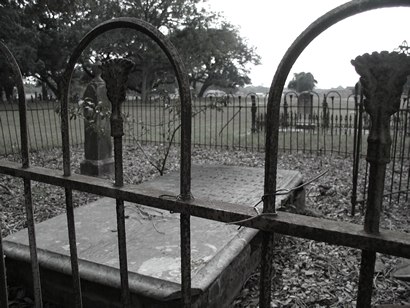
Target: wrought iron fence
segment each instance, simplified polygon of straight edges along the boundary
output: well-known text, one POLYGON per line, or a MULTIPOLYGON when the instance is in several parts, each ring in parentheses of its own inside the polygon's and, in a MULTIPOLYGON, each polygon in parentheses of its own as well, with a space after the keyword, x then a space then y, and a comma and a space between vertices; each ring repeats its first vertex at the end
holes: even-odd
MULTIPOLYGON (((62 146, 61 135, 61 128, 60 103, 57 101, 48 101, 30 100, 27 104, 28 143, 30 150, 35 151, 54 148, 62 146)), ((0 154, 4 155, 20 153, 21 148, 20 127, 19 108, 17 103, 12 103, 0 100, 0 136, 2 140, 0 142, 0 154)), ((69 126, 70 132, 70 140, 72 145, 81 145, 84 141, 84 122, 83 118, 78 116, 77 105, 72 104, 69 106, 71 117, 69 126)))
MULTIPOLYGON (((353 158, 352 213, 354 213, 356 205, 362 203, 366 196, 368 168, 363 159, 367 149, 367 138, 370 126, 369 115, 363 110, 363 103, 356 94, 331 90, 319 93, 315 91, 300 93, 285 90, 281 99, 278 149, 286 153, 305 153, 315 155, 342 155, 353 158)), ((258 95, 251 93, 245 96, 208 96, 192 99, 192 145, 220 149, 239 149, 249 151, 264 151, 265 141, 266 110, 268 95, 258 95)), ((123 106, 123 115, 125 119, 125 144, 168 144, 179 145, 180 111, 180 102, 178 98, 170 96, 151 96, 146 104, 137 98, 129 96, 123 106)), ((393 145, 391 151, 392 162, 388 165, 387 180, 389 184, 385 186, 385 194, 389 196, 389 205, 395 200, 408 200, 410 160, 410 107, 407 95, 402 97, 400 109, 391 120, 391 132, 393 136, 393 145)), ((61 146, 61 135, 60 104, 55 101, 41 101, 32 100, 27 103, 29 135, 29 146, 33 151, 61 146)), ((20 137, 18 105, 0 102, 0 147, 4 155, 20 153, 20 137)), ((77 104, 69 104, 70 145, 82 146, 84 142, 84 120, 81 107, 77 104)))
MULTIPOLYGON (((408 202, 410 193, 410 102, 409 98, 410 94, 402 97, 398 111, 390 118, 390 123, 392 138, 392 145, 390 150, 391 162, 387 165, 386 182, 384 193, 388 206, 391 206, 394 202, 398 203, 403 202, 404 204, 408 202)), ((353 216, 357 205, 363 205, 366 200, 368 185, 368 181, 369 163, 364 160, 365 154, 367 150, 367 139, 369 134, 370 122, 369 115, 364 111, 363 102, 363 95, 358 94, 356 97, 356 104, 354 140, 353 167, 353 180, 351 201, 352 205, 352 214, 353 216)))
MULTIPOLYGON (((315 154, 328 154, 353 155, 355 148, 355 117, 358 112, 353 94, 343 97, 336 90, 320 94, 314 91, 300 94, 285 91, 282 98, 279 131, 279 150, 286 152, 299 152, 315 154)), ((193 99, 192 134, 192 145, 214 148, 240 149, 254 151, 263 151, 265 146, 265 132, 267 97, 254 94, 243 96, 206 97, 193 99)), ((168 143, 173 132, 180 129, 179 99, 161 99, 152 97, 147 104, 137 99, 129 99, 124 103, 123 112, 125 119, 125 143, 133 143, 137 142, 158 144, 168 143)), ((60 104, 55 101, 34 101, 27 103, 29 132, 29 147, 33 151, 61 146, 61 136, 60 104)), ((0 152, 5 155, 19 153, 20 147, 18 105, 0 101, 0 152)), ((394 133, 395 145, 392 150, 392 157, 408 157, 408 151, 403 151, 402 147, 408 145, 409 126, 406 121, 409 113, 404 96, 402 107, 398 115, 393 118, 392 133, 394 133)), ((70 121, 69 121, 71 145, 82 145, 84 141, 84 118, 80 107, 75 104, 69 104, 70 121)), ((363 123, 360 134, 365 136, 370 126, 367 113, 361 113, 363 123)), ((360 149, 365 150, 367 145, 365 138, 360 138, 360 149)), ((179 145, 179 138, 177 133, 172 142, 179 145)))
MULTIPOLYGON (((278 144, 281 118, 280 106, 283 87, 292 66, 306 46, 323 31, 333 24, 354 14, 373 9, 394 6, 410 6, 407 0, 365 0, 350 2, 335 9, 320 18, 305 30, 290 47, 279 65, 273 81, 264 122, 266 133, 265 180, 263 200, 263 213, 255 215, 254 209, 235 206, 229 204, 192 199, 190 192, 191 188, 190 166, 191 152, 191 125, 192 115, 188 79, 176 50, 162 34, 150 25, 137 19, 119 18, 99 25, 88 34, 75 49, 64 74, 64 93, 61 112, 61 126, 64 168, 63 175, 58 171, 29 167, 27 113, 21 76, 16 62, 6 47, 0 43, 1 51, 12 65, 19 93, 19 109, 22 164, 0 161, 0 173, 23 178, 24 186, 35 304, 37 308, 42 307, 42 297, 31 193, 31 181, 38 181, 65 188, 73 293, 75 307, 82 307, 81 285, 76 244, 72 189, 85 191, 116 199, 122 307, 130 307, 124 223, 124 200, 180 213, 181 241, 181 307, 191 307, 190 232, 190 217, 195 216, 225 222, 234 222, 240 225, 262 230, 262 250, 259 307, 264 308, 271 306, 271 287, 273 271, 273 232, 282 234, 356 248, 362 251, 357 307, 370 308, 376 252, 410 258, 410 240, 408 234, 391 231, 379 230, 379 225, 382 191, 378 190, 384 183, 384 171, 389 154, 385 145, 378 138, 372 145, 382 157, 368 153, 370 165, 368 201, 364 227, 358 225, 287 213, 276 214, 275 207, 278 144), (163 199, 159 191, 147 191, 124 187, 122 181, 122 120, 119 115, 120 105, 123 100, 123 90, 108 83, 109 96, 113 106, 111 121, 116 166, 115 185, 99 179, 71 174, 70 157, 69 115, 67 96, 72 70, 81 53, 90 41, 108 30, 122 27, 135 29, 148 35, 163 49, 174 68, 178 79, 182 104, 180 113, 181 123, 181 160, 180 197, 173 199, 163 199)), ((293 117, 292 133, 298 133, 301 128, 326 127, 331 118, 324 112, 316 117, 299 116, 293 117)), ((124 78, 127 65, 114 60, 106 69, 106 80, 124 78)), ((0 279, 0 303, 7 308, 7 288, 4 264, 3 251, 0 251, 1 262, 0 279)), ((375 121, 383 112, 383 102, 376 102, 371 117, 375 121)), ((256 102, 251 101, 251 118, 256 107, 256 102)), ((410 71, 410 64, 405 64, 401 58, 400 65, 410 71)), ((218 137, 218 128, 213 127, 212 133, 218 137)), ((387 127, 383 117, 380 123, 383 128, 387 127)), ((232 120, 232 127, 243 124, 232 120)), ((288 116, 283 116, 282 122, 288 123, 288 116)), ((250 128, 257 131, 256 122, 250 128)), ((376 131, 376 137, 380 137, 380 132, 376 131)), ((218 106, 210 106, 211 110, 218 106)))
MULTIPOLYGON (((298 152, 322 154, 337 154, 348 155, 353 154, 354 122, 355 106, 353 94, 343 98, 340 93, 335 91, 324 93, 310 92, 299 94, 292 92, 284 92, 282 100, 281 109, 279 143, 279 150, 287 152, 298 152), (309 98, 302 101, 301 97, 309 98)), ((234 96, 230 95, 217 97, 211 96, 193 99, 192 136, 193 145, 215 148, 226 148, 256 151, 263 151, 265 146, 265 134, 266 110, 268 95, 260 96, 251 93, 245 96, 234 96)), ((142 104, 137 100, 125 102, 124 110, 129 122, 129 132, 126 136, 127 142, 137 141, 147 143, 169 143, 169 136, 178 126, 179 121, 178 106, 178 101, 173 98, 168 100, 153 100, 148 104, 142 104)), ((178 145, 179 139, 175 138, 173 142, 178 145)))

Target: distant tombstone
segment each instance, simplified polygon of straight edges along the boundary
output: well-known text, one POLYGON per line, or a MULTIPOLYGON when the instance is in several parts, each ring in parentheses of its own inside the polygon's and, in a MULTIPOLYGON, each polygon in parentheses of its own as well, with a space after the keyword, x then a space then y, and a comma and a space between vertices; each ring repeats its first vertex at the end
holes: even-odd
POLYGON ((98 66, 95 70, 95 77, 86 88, 83 96, 84 128, 85 132, 84 149, 85 158, 80 165, 80 170, 81 174, 95 176, 99 176, 103 174, 112 173, 114 169, 114 161, 112 157, 112 143, 110 133, 110 122, 107 113, 111 108, 106 92, 105 82, 101 77, 101 71, 98 66))
POLYGON ((298 114, 307 115, 305 116, 310 115, 313 113, 313 108, 312 101, 310 93, 302 93, 299 95, 298 102, 298 108, 297 110, 298 114))
POLYGON ((309 93, 301 93, 298 98, 297 107, 297 115, 296 128, 303 129, 314 129, 315 127, 314 122, 313 124, 311 120, 313 115, 313 104, 312 95, 309 93))

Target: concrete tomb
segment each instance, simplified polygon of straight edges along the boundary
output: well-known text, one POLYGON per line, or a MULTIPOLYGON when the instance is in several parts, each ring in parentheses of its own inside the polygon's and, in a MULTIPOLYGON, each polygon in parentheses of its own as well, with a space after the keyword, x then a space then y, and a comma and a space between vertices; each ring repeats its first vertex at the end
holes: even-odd
MULTIPOLYGON (((180 237, 179 214, 172 213, 131 203, 126 203, 126 222, 129 281, 133 307, 180 307, 180 237)), ((195 217, 191 217, 191 270, 194 307, 224 307, 229 305, 241 289, 243 284, 260 262, 260 231, 195 217)), ((115 208, 115 199, 103 198, 88 205, 75 209, 76 229, 84 307, 120 307, 120 287, 115 208)), ((252 207, 260 200, 263 193, 264 169, 258 168, 206 165, 208 166, 192 166, 192 193, 196 198, 233 203, 239 206, 252 207)), ((65 214, 36 225, 36 232, 43 287, 45 298, 63 307, 71 307, 72 299, 69 253, 69 248, 65 214)), ((29 283, 29 253, 26 229, 6 237, 4 242, 9 280, 29 283)), ((179 192, 179 172, 174 172, 139 185, 144 188, 157 188, 176 196, 179 192)), ((278 188, 292 188, 300 184, 302 180, 300 173, 293 171, 278 170, 278 188)), ((295 194, 304 192, 293 192, 293 194, 277 196, 277 206, 293 200, 295 194)))

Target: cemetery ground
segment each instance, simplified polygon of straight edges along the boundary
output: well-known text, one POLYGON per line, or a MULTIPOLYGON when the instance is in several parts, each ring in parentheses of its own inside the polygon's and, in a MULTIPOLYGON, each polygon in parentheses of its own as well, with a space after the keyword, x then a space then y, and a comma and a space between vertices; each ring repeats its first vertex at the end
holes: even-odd
MULTIPOLYGON (((355 307, 360 261, 360 250, 329 245, 313 241, 276 235, 274 264, 275 274, 273 280, 272 307, 355 307)), ((280 153, 278 168, 301 171, 305 182, 326 170, 330 171, 306 187, 306 208, 300 214, 318 216, 333 220, 340 220, 363 224, 363 212, 359 209, 353 218, 350 214, 351 207, 350 200, 352 185, 352 161, 350 157, 280 153)), ((385 255, 378 255, 374 285, 373 304, 397 303, 410 305, 410 283, 391 277, 391 272, 401 262, 398 258, 385 255)), ((21 180, 7 176, 0 175, 0 191, 2 231, 3 237, 25 227, 25 215, 21 180)), ((150 180, 159 175, 147 159, 157 157, 161 149, 157 146, 142 145, 142 149, 135 146, 129 146, 124 149, 124 179, 126 183, 135 184, 150 180)), ((192 164, 217 164, 263 168, 264 153, 256 152, 218 150, 194 147, 192 151, 192 164)), ((64 189, 33 181, 33 201, 35 208, 35 220, 40 222, 65 212, 64 189)), ((380 227, 410 233, 410 208, 403 198, 398 203, 395 197, 389 208, 384 208, 380 227)), ((257 269, 249 278, 233 303, 233 307, 257 307, 259 273, 257 269)), ((31 165, 62 170, 62 157, 60 149, 32 152, 31 157, 31 165)), ((32 307, 32 301, 25 290, 17 286, 10 286, 11 307, 32 307)), ((179 170, 179 153, 177 148, 173 147, 168 158, 166 172, 179 170)), ((96 195, 74 192, 74 201, 76 206, 81 206, 97 199, 96 195)), ((82 148, 72 148, 72 165, 75 173, 79 173, 79 165, 84 156, 82 148)), ((280 210, 299 211, 290 204, 280 210)), ((141 219, 150 219, 149 215, 141 211, 141 219)), ((18 156, 10 156, 6 159, 18 161, 18 156)))

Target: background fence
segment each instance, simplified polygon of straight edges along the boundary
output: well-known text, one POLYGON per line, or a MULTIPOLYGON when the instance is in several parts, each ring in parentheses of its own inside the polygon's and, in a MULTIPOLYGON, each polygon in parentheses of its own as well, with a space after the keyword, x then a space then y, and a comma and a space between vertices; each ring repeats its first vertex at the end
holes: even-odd
MULTIPOLYGON (((289 153, 303 153, 319 155, 341 155, 353 158, 353 187, 352 204, 361 203, 366 193, 367 165, 364 160, 367 148, 367 135, 370 124, 368 116, 363 110, 363 101, 357 95, 331 91, 326 93, 309 92, 298 94, 294 92, 287 92, 283 94, 280 119, 279 142, 279 150, 289 153)), ((250 151, 264 151, 267 95, 250 94, 243 97, 230 95, 221 97, 209 96, 193 100, 192 144, 196 146, 225 149, 238 149, 250 151)), ((138 142, 142 144, 179 144, 180 109, 177 98, 152 96, 147 104, 138 100, 129 98, 123 105, 123 110, 126 121, 125 143, 134 144, 138 142)), ((400 111, 391 119, 392 149, 392 161, 388 168, 386 194, 395 193, 388 197, 390 202, 404 198, 407 203, 409 197, 410 181, 410 104, 407 96, 402 99, 400 111)), ((33 100, 28 103, 29 141, 30 146, 33 151, 61 146, 59 106, 57 102, 41 102, 33 100)), ((19 153, 20 142, 19 119, 17 105, 3 102, 0 105, 0 154, 5 155, 19 153)), ((70 107, 70 141, 72 145, 82 145, 84 141, 84 121, 81 108, 73 103, 70 107)))

